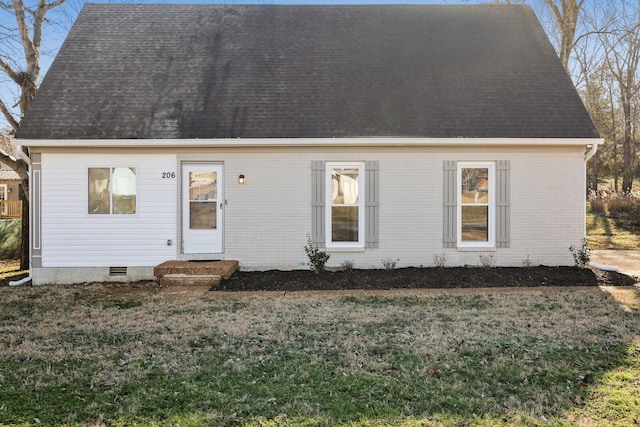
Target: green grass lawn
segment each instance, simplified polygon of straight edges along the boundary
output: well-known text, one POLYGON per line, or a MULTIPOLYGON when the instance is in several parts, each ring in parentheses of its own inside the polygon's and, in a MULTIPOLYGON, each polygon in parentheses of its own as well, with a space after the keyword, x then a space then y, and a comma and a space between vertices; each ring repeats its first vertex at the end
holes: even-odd
POLYGON ((586 217, 588 246, 592 249, 610 249, 633 250, 640 250, 640 227, 633 225, 629 220, 609 217, 605 215, 588 212, 586 217))
POLYGON ((484 291, 480 293, 451 290, 442 293, 383 296, 345 295, 274 294, 267 296, 195 298, 164 297, 122 285, 94 285, 0 288, 0 425, 95 426, 388 426, 531 425, 582 426, 635 425, 640 417, 640 291, 636 288, 591 288, 484 291))

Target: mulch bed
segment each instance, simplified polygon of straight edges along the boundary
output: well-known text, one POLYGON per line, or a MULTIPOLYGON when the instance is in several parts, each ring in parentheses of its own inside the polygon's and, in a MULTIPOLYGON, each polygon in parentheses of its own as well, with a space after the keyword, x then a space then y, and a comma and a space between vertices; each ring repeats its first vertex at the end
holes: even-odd
POLYGON ((461 288, 506 287, 573 286, 629 286, 637 283, 634 278, 620 273, 572 267, 550 267, 539 266, 527 268, 512 267, 474 268, 403 268, 391 270, 354 270, 350 272, 325 272, 315 274, 307 270, 248 272, 237 272, 229 279, 224 281, 211 291, 282 291, 354 289, 377 290, 424 288, 461 288))

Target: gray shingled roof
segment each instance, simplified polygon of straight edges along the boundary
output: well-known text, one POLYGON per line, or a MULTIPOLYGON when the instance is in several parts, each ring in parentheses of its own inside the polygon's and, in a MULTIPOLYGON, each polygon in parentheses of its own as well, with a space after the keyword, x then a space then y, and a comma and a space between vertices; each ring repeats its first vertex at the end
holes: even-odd
POLYGON ((166 5, 86 4, 44 80, 41 89, 17 136, 28 139, 339 137, 397 136, 402 137, 596 138, 598 134, 530 6, 478 5, 468 6, 404 5, 296 6, 272 5, 166 5))
POLYGON ((3 163, 0 163, 0 181, 13 181, 20 180, 20 178, 18 174, 11 168, 3 163))

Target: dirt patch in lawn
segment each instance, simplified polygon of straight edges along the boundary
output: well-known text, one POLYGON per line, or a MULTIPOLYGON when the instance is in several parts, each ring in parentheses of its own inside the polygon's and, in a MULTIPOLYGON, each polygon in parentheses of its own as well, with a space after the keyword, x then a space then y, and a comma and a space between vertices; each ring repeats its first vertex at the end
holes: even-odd
POLYGON ((280 291, 353 289, 376 290, 402 289, 439 288, 524 287, 553 286, 628 286, 636 283, 636 279, 620 273, 570 267, 540 267, 526 268, 405 268, 390 270, 354 270, 350 272, 324 272, 318 275, 306 270, 284 271, 238 272, 228 280, 222 282, 214 291, 280 291))

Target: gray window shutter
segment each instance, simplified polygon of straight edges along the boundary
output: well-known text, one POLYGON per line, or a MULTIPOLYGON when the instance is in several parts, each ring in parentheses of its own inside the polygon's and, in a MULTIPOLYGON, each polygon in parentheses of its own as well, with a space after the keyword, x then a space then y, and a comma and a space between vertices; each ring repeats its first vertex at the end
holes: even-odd
POLYGON ((365 225, 366 229, 365 233, 365 246, 368 248, 377 248, 379 243, 379 161, 367 161, 365 164, 365 225))
POLYGON ((496 247, 501 248, 508 248, 510 244, 510 161, 506 160, 496 161, 496 247))
POLYGON ((311 179, 312 189, 312 222, 311 241, 320 247, 325 247, 325 161, 312 161, 311 168, 312 175, 311 179))
POLYGON ((457 232, 456 228, 457 224, 457 161, 444 161, 444 192, 443 196, 444 201, 443 212, 443 248, 455 248, 457 245, 457 232))

